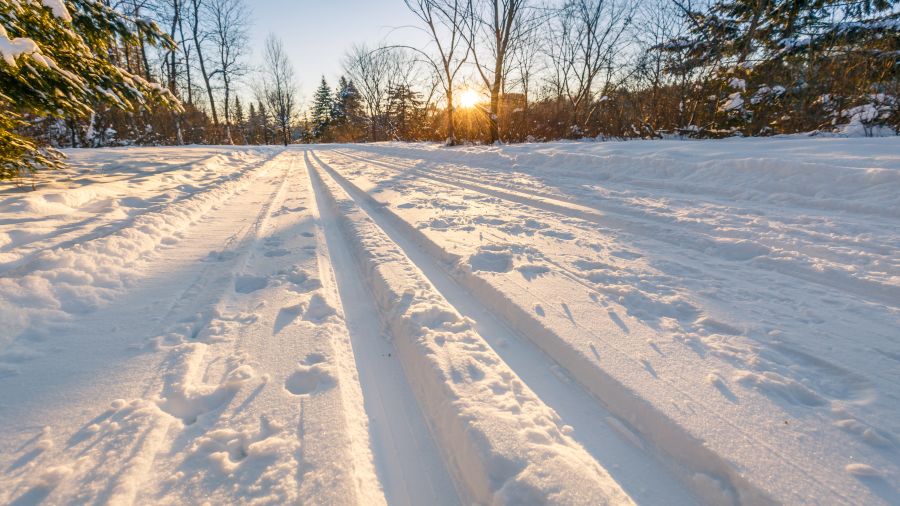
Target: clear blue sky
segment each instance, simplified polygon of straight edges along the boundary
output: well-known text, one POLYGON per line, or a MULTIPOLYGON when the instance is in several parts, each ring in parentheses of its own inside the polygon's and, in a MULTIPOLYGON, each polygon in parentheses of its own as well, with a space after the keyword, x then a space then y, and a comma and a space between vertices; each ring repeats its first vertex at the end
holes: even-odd
POLYGON ((393 28, 405 25, 415 25, 417 20, 408 10, 402 0, 246 0, 253 14, 253 24, 251 40, 253 54, 251 61, 255 64, 261 64, 263 49, 268 34, 272 33, 281 38, 295 68, 304 102, 309 99, 323 74, 333 87, 340 74, 343 54, 353 43, 367 43, 372 46, 388 36, 396 43, 423 39, 422 33, 412 29, 402 29, 392 32, 393 28))

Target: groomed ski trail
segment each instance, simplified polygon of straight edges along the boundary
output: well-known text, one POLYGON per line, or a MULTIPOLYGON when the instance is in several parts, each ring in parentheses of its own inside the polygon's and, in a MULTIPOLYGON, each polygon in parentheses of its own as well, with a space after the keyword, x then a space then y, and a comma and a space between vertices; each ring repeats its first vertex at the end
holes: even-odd
POLYGON ((73 167, 34 192, 0 191, 0 257, 0 504, 545 504, 770 504, 774 503, 893 504, 900 500, 897 374, 898 276, 900 161, 886 141, 864 141, 876 154, 853 154, 845 141, 783 141, 668 143, 565 143, 444 149, 433 145, 388 143, 340 146, 135 148, 73 151, 73 167), (755 145, 771 146, 774 154, 756 158, 755 145), (816 151, 833 148, 837 162, 816 151))

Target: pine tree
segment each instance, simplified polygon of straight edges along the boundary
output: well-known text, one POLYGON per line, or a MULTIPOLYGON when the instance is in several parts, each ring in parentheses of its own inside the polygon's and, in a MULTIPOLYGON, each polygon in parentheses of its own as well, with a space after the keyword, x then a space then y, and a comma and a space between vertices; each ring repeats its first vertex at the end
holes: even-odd
POLYGON ((331 115, 331 131, 333 140, 340 142, 357 142, 363 139, 365 135, 365 120, 364 111, 360 95, 353 82, 342 76, 339 80, 331 115))
POLYGON ((257 112, 258 124, 257 122, 258 133, 262 144, 267 145, 275 141, 272 129, 271 130, 270 120, 267 109, 262 101, 257 103, 257 112))
POLYGON ((245 144, 246 142, 247 125, 245 119, 242 105, 238 96, 236 96, 235 99, 233 116, 237 134, 234 140, 236 144, 245 144))
MULTIPOLYGON (((718 104, 714 128, 737 129, 751 135, 816 129, 821 127, 817 107, 831 107, 833 115, 845 115, 846 106, 874 100, 872 89, 896 80, 900 66, 900 13, 886 0, 716 0, 707 10, 684 12, 690 28, 689 35, 664 45, 663 49, 680 54, 678 69, 672 71, 686 73, 709 68, 718 78, 716 97, 718 104)), ((876 116, 884 120, 897 116, 896 104, 883 107, 876 116)))
POLYGON ((260 144, 257 136, 257 124, 258 120, 255 105, 252 101, 249 108, 247 123, 247 129, 246 136, 248 144, 260 144))
POLYGON ((313 104, 311 112, 312 132, 313 137, 318 141, 323 142, 327 142, 328 128, 330 124, 333 105, 333 101, 330 88, 323 75, 321 82, 314 95, 313 104))
POLYGON ((416 140, 418 132, 423 101, 420 94, 407 85, 394 85, 388 90, 387 101, 388 132, 395 140, 416 140))
POLYGON ((332 126, 336 127, 341 126, 346 123, 347 117, 344 103, 345 99, 344 94, 347 83, 345 76, 340 76, 338 85, 335 90, 333 97, 334 97, 330 114, 331 122, 332 126))
POLYGON ((98 105, 109 106, 133 112, 150 103, 157 103, 175 109, 181 108, 175 97, 158 85, 113 63, 110 58, 110 48, 117 39, 130 43, 144 42, 166 46, 175 45, 153 23, 142 19, 130 19, 96 0, 59 0, 39 2, 0 1, 0 119, 0 179, 14 178, 44 168, 60 167, 63 161, 59 153, 47 148, 40 148, 36 139, 23 134, 24 119, 32 117, 59 118, 88 118, 98 105))

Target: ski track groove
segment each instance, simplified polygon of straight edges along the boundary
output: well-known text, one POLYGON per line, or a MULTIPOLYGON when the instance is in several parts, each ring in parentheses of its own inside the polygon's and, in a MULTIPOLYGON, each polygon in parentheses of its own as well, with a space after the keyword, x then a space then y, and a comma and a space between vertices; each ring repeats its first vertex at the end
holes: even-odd
MULTIPOLYGON (((376 434, 374 442, 376 459, 382 463, 380 475, 389 501, 397 501, 403 504, 422 504, 413 498, 408 487, 424 477, 405 478, 417 467, 418 457, 412 462, 397 461, 393 450, 400 448, 395 430, 397 422, 405 427, 404 434, 422 436, 421 431, 425 429, 429 443, 435 446, 425 452, 412 452, 420 455, 440 449, 403 372, 392 375, 388 372, 375 372, 379 367, 384 368, 386 364, 369 364, 377 351, 391 350, 391 356, 398 356, 392 343, 383 339, 380 335, 385 326, 381 312, 373 305, 374 298, 368 285, 358 286, 359 280, 363 279, 358 261, 348 253, 349 245, 337 217, 323 196, 327 191, 316 178, 320 177, 308 158, 309 152, 305 151, 304 156, 314 197, 322 222, 321 226, 336 273, 338 290, 342 299, 346 296, 351 304, 343 304, 345 311, 349 312, 347 326, 353 338, 353 349, 365 397, 375 402, 366 404, 375 411, 370 418, 370 430, 376 434), (360 313, 367 313, 381 323, 379 330, 365 332, 359 325, 368 318, 361 317, 360 313), (405 411, 405 415, 385 410, 388 403, 405 411), (397 486, 402 487, 404 494, 398 497, 397 486), (393 382, 386 389, 382 384, 387 382, 393 382), (416 411, 414 416, 409 412, 410 408, 416 411), (353 279, 341 279, 346 276, 353 279)), ((454 497, 440 497, 431 477, 425 475, 424 479, 432 493, 427 502, 431 504, 460 502, 454 497)), ((450 476, 441 461, 438 481, 450 480, 450 476)), ((421 441, 419 437, 412 437, 411 441, 419 446, 421 441)), ((455 482, 451 485, 460 495, 459 485, 455 482)), ((445 483, 439 487, 447 492, 445 483)), ((433 467, 433 462, 426 467, 433 467)))

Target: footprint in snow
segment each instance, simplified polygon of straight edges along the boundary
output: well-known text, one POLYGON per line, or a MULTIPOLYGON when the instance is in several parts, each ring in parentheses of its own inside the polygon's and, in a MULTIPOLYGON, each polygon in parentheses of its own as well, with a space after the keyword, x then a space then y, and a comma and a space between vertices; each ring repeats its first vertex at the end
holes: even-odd
POLYGON ((310 321, 316 323, 320 323, 336 313, 336 310, 328 304, 322 296, 318 294, 314 294, 308 303, 304 305, 304 309, 303 320, 310 321))
MULTIPOLYGON (((328 370, 320 363, 315 363, 312 365, 301 365, 285 380, 285 389, 293 395, 307 395, 328 390, 335 384, 335 380, 328 370)), ((306 361, 309 361, 309 356, 306 361)))
POLYGON ((496 272, 500 273, 510 271, 513 266, 512 254, 507 251, 493 251, 482 249, 477 253, 472 255, 468 260, 473 271, 479 271, 496 272))
POLYGON ((523 265, 516 268, 522 275, 526 280, 531 281, 546 274, 550 272, 550 270, 548 267, 541 265, 523 265))
POLYGON ((248 294, 265 288, 268 284, 268 278, 249 275, 240 275, 235 278, 235 291, 244 294, 248 294))

